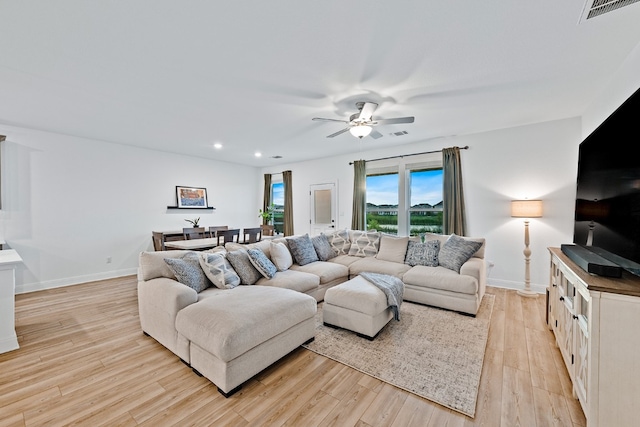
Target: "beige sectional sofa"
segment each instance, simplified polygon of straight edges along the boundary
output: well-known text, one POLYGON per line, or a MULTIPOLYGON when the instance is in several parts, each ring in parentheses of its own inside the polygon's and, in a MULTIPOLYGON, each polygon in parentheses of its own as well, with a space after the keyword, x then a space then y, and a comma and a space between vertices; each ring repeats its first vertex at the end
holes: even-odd
MULTIPOLYGON (((485 291, 486 271, 484 257, 485 239, 426 234, 422 243, 419 238, 398 237, 370 231, 341 230, 330 234, 311 237, 303 235, 272 239, 246 245, 231 243, 197 255, 189 251, 141 252, 138 279, 138 295, 140 319, 142 330, 177 355, 186 363, 215 383, 223 394, 228 395, 248 379, 298 346, 314 337, 315 303, 323 300, 326 290, 350 279, 365 271, 393 275, 405 283, 404 300, 475 315, 485 291), (281 322, 262 339, 251 340, 241 348, 212 348, 210 342, 223 333, 231 344, 253 328, 260 329, 268 316, 281 311, 288 312, 287 307, 298 314, 281 322), (175 261, 197 256, 209 283, 199 288, 188 282, 188 277, 175 271, 175 261), (225 314, 232 326, 202 322, 207 312, 214 318, 224 312, 226 298, 233 302, 236 312, 242 312, 244 300, 248 312, 263 310, 262 317, 246 316, 251 325, 243 325, 243 314, 225 314), (225 354, 234 358, 225 361, 225 354)), ((250 334, 254 337, 265 335, 254 331, 250 334)))

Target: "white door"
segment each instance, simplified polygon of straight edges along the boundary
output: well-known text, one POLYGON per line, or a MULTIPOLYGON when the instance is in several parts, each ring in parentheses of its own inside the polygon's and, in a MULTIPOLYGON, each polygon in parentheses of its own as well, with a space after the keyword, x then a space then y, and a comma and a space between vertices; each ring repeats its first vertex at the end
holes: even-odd
POLYGON ((330 233, 335 231, 337 206, 336 205, 336 191, 334 182, 327 184, 310 185, 311 219, 310 235, 314 236, 323 232, 330 233))

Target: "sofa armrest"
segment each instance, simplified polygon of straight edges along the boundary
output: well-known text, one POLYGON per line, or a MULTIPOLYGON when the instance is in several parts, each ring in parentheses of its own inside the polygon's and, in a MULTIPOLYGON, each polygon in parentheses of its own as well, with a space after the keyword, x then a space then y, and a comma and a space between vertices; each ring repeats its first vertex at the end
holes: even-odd
POLYGON ((478 293, 480 300, 485 293, 486 283, 486 263, 484 259, 480 258, 472 257, 462 265, 460 270, 460 274, 465 275, 471 276, 477 279, 478 283, 478 293))
POLYGON ((142 330, 154 338, 170 350, 177 354, 177 332, 175 326, 175 319, 180 310, 198 301, 198 295, 195 290, 172 279, 162 277, 138 282, 138 296, 139 316, 142 330))

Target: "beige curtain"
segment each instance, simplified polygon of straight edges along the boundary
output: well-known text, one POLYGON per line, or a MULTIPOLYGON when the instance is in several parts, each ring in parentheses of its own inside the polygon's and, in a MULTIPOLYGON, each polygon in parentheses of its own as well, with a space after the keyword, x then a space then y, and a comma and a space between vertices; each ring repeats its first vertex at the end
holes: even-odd
POLYGON ((362 160, 354 161, 354 183, 353 198, 352 217, 351 230, 366 230, 366 161, 362 160))
POLYGON ((456 234, 464 237, 466 231, 464 199, 460 155, 460 151, 459 147, 442 149, 443 157, 443 234, 456 234))
MULTIPOLYGON (((270 174, 264 174, 264 188, 263 205, 263 209, 262 207, 263 212, 267 211, 271 203, 271 195, 272 175, 270 174)), ((268 219, 263 219, 263 224, 266 225, 268 224, 268 219)))
POLYGON ((285 236, 290 236, 294 234, 293 212, 292 189, 292 171, 288 170, 283 172, 284 196, 285 200, 284 215, 284 227, 283 231, 285 236))

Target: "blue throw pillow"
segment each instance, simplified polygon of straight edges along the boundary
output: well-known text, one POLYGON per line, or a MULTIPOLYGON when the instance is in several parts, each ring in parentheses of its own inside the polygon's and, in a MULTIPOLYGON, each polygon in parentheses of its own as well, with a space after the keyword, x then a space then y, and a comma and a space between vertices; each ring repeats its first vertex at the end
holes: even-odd
POLYGON ((209 287, 211 283, 200 266, 199 257, 196 252, 188 252, 180 258, 165 258, 164 261, 175 275, 179 282, 193 289, 198 293, 209 287))
POLYGON ((267 257, 262 251, 258 249, 253 248, 247 250, 249 257, 250 261, 257 270, 266 278, 270 279, 274 277, 277 271, 276 266, 267 257))

